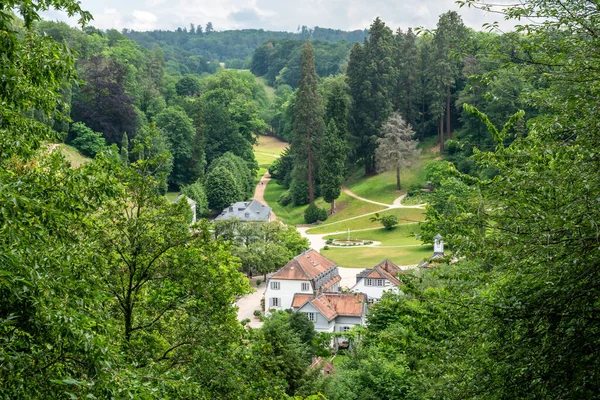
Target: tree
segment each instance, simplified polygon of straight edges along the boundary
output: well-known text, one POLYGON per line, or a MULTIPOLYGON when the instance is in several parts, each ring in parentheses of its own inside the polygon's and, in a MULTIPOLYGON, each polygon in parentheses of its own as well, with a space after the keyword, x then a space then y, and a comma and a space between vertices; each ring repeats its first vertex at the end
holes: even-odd
POLYGON ((335 201, 341 193, 341 187, 344 181, 346 163, 348 151, 348 147, 342 136, 341 138, 337 127, 333 119, 331 119, 325 132, 319 153, 319 157, 321 166, 319 170, 319 176, 321 184, 321 193, 325 201, 331 203, 330 214, 335 214, 335 201))
POLYGON ((371 222, 379 222, 383 225, 386 230, 391 230, 397 226, 399 221, 396 215, 390 214, 380 216, 380 214, 378 213, 374 213, 376 214, 372 217, 370 219, 371 222))
POLYGON ((205 190, 200 179, 192 184, 182 187, 181 193, 196 202, 196 212, 198 216, 207 216, 210 210, 208 206, 208 202, 205 190))
POLYGON ((228 170, 224 167, 220 166, 215 168, 208 172, 204 179, 204 185, 209 205, 212 210, 221 210, 233 203, 234 203, 243 199, 243 195, 231 171, 228 170))
POLYGON ((393 32, 377 17, 369 29, 370 36, 363 46, 356 44, 350 54, 347 73, 351 96, 353 101, 350 112, 352 117, 350 126, 356 149, 356 156, 365 164, 365 174, 372 174, 376 171, 375 156, 375 150, 377 146, 377 139, 381 134, 381 126, 388 117, 392 108, 392 104, 390 90, 393 73, 393 61, 392 56, 394 49, 393 32))
POLYGON ((192 161, 193 157, 195 130, 193 126, 192 121, 187 115, 184 110, 178 107, 168 107, 156 116, 156 125, 163 133, 170 145, 170 150, 173 157, 173 170, 168 180, 170 186, 177 187, 194 182, 198 177, 190 171, 189 167, 192 161))
POLYGON ((212 33, 214 30, 212 22, 209 21, 206 25, 205 29, 205 33, 212 33))
POLYGON ((308 202, 313 205, 315 197, 314 185, 317 174, 316 158, 324 124, 323 119, 323 110, 318 90, 318 78, 315 70, 313 49, 310 41, 306 41, 303 49, 301 61, 301 75, 294 108, 293 137, 290 147, 296 158, 293 180, 308 182, 308 202))
POLYGON ((126 81, 126 68, 113 59, 102 56, 92 56, 89 60, 81 61, 81 75, 87 84, 78 90, 74 91, 72 115, 74 120, 85 123, 90 129, 102 133, 109 144, 118 144, 124 132, 128 132, 134 138, 138 127, 138 120, 136 112, 133 106, 133 99, 126 91, 125 85, 126 81))
POLYGON ((122 142, 121 140, 120 156, 122 161, 125 165, 129 164, 129 143, 127 134, 126 131, 123 135, 122 142))
POLYGON ((178 95, 183 96, 197 96, 201 94, 201 85, 200 80, 194 75, 186 75, 180 79, 175 85, 176 90, 178 95))
POLYGON ((72 140, 71 144, 79 150, 83 154, 90 157, 94 157, 99 152, 107 148, 105 139, 103 138, 101 133, 95 132, 82 123, 75 123, 71 128, 72 133, 76 137, 72 140))
POLYGON ((378 146, 376 154, 377 164, 380 170, 385 170, 396 169, 396 182, 397 190, 401 190, 400 170, 411 165, 414 159, 418 154, 417 141, 413 139, 414 133, 411 127, 398 112, 394 112, 384 124, 382 128, 383 137, 377 140, 378 146))

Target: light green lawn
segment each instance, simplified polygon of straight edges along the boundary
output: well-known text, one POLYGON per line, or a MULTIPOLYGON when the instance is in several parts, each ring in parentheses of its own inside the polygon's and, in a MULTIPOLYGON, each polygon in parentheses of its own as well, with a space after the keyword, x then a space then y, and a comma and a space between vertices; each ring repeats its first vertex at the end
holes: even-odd
MULTIPOLYGON (((272 209, 279 220, 289 225, 296 225, 304 223, 304 212, 308 205, 299 206, 295 206, 291 204, 286 206, 281 206, 277 201, 282 193, 286 191, 284 187, 277 184, 275 180, 271 180, 266 187, 264 195, 265 200, 272 209)), ((315 203, 318 207, 327 208, 329 204, 325 202, 322 198, 316 198, 315 203)))
MULTIPOLYGON (((382 227, 379 222, 371 222, 370 219, 375 215, 373 214, 350 220, 333 223, 328 220, 323 224, 314 228, 309 229, 306 233, 313 234, 319 234, 348 231, 348 229, 353 230, 382 227)), ((380 212, 380 216, 391 214, 395 215, 399 220, 399 224, 404 224, 417 222, 424 220, 424 210, 422 209, 400 208, 402 209, 393 209, 380 212)))
POLYGON ((265 92, 266 92, 269 99, 269 100, 273 100, 275 96, 275 88, 272 87, 268 85, 266 79, 263 77, 255 77, 256 82, 264 87, 265 92))
POLYGON ((77 168, 83 164, 84 164, 92 160, 91 159, 81 154, 75 147, 65 144, 60 144, 59 146, 62 153, 65 157, 71 164, 72 168, 77 168))
POLYGON ((321 250, 321 253, 326 257, 334 261, 341 267, 354 268, 361 268, 361 269, 373 267, 382 261, 387 258, 398 265, 409 265, 416 264, 433 254, 433 246, 427 245, 421 246, 397 247, 382 248, 361 246, 348 248, 331 248, 328 250, 321 250))
POLYGON ((357 169, 350 177, 345 185, 353 192, 359 196, 372 200, 388 204, 392 204, 395 199, 406 192, 409 187, 414 184, 425 184, 425 179, 424 166, 436 157, 435 153, 424 149, 418 160, 412 168, 401 170, 401 182, 402 190, 396 190, 396 175, 395 171, 389 171, 373 176, 364 176, 364 169, 357 169))
MULTIPOLYGON (((414 234, 418 232, 419 228, 418 224, 411 224, 398 226, 391 230, 387 230, 384 228, 380 228, 373 230, 350 232, 350 238, 360 240, 381 242, 381 246, 397 246, 420 245, 421 241, 416 238, 414 234)), ((342 233, 340 234, 326 236, 325 239, 347 239, 347 233, 342 233)))
POLYGON ((258 136, 258 143, 254 146, 255 158, 259 166, 259 169, 257 173, 256 182, 258 183, 259 179, 267 172, 269 167, 276 159, 279 155, 288 145, 287 143, 282 141, 277 138, 268 136, 258 136))
POLYGON ((166 199, 170 202, 172 202, 179 196, 180 192, 167 192, 165 195, 166 199))

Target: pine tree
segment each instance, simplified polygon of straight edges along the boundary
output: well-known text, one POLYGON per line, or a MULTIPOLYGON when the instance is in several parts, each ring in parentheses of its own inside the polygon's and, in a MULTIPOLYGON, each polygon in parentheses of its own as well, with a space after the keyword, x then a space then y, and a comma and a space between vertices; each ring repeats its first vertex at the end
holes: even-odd
POLYGON ((394 112, 389 118, 382 127, 382 132, 384 136, 377 140, 378 146, 376 154, 377 165, 379 170, 387 170, 396 169, 397 190, 401 190, 400 170, 411 165, 418 153, 417 146, 417 141, 413 139, 414 133, 411 126, 404 119, 400 113, 394 112))
POLYGON ((348 147, 346 142, 338 130, 334 119, 330 119, 323 138, 319 153, 321 164, 327 166, 319 169, 319 173, 322 195, 325 201, 331 203, 330 215, 335 213, 335 200, 340 196, 342 184, 344 180, 345 168, 348 152, 348 147))
POLYGON ((314 185, 317 174, 316 165, 316 154, 324 126, 323 115, 323 109, 320 96, 317 89, 318 79, 314 64, 314 54, 312 45, 310 41, 306 41, 302 54, 301 61, 299 86, 296 95, 296 100, 294 108, 293 133, 291 149, 295 157, 295 164, 293 178, 297 183, 291 186, 298 186, 298 181, 304 181, 308 183, 308 202, 313 205, 315 196, 314 185))

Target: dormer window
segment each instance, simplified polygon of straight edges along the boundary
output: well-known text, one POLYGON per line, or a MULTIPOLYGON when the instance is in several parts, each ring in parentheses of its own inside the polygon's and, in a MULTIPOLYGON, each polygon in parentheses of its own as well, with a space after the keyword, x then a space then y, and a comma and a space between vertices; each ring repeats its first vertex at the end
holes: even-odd
POLYGON ((304 281, 301 285, 301 290, 304 291, 309 291, 310 287, 309 283, 305 282, 304 281))

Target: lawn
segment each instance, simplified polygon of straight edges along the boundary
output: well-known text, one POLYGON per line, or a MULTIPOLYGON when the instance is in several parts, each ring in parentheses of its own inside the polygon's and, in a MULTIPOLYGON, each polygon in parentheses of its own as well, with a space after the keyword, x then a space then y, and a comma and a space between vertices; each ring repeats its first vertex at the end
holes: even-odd
MULTIPOLYGON (((312 234, 319 234, 339 232, 344 232, 348 230, 354 230, 370 228, 377 228, 382 226, 379 222, 371 222, 370 219, 375 215, 373 214, 345 221, 333 222, 327 221, 322 225, 309 229, 307 233, 312 234)), ((424 209, 399 208, 401 209, 393 209, 380 212, 380 215, 385 215, 392 214, 398 217, 400 224, 412 223, 424 220, 424 209)))
MULTIPOLYGON (((350 238, 368 241, 374 241, 381 242, 381 246, 397 246, 420 245, 421 241, 414 236, 414 233, 419 231, 419 226, 416 224, 398 226, 390 231, 383 228, 379 228, 373 230, 350 232, 350 238)), ((340 234, 326 236, 325 239, 347 239, 347 233, 342 233, 340 234)))
POLYGON ((91 161, 91 159, 81 154, 75 147, 65 144, 60 144, 59 146, 62 153, 65 157, 71 164, 72 168, 77 168, 81 165, 91 161))
POLYGON ((336 262, 340 267, 355 268, 361 268, 361 269, 373 267, 382 261, 387 258, 398 265, 414 265, 433 254, 433 246, 429 245, 421 246, 396 247, 388 248, 366 247, 361 246, 348 248, 333 248, 321 251, 324 256, 336 262))
POLYGON ((346 186, 354 193, 362 197, 387 204, 392 204, 395 199, 406 192, 409 187, 414 184, 425 185, 425 178, 424 167, 430 161, 435 159, 436 153, 424 149, 413 168, 401 170, 401 180, 402 190, 396 190, 396 175, 395 171, 388 171, 372 176, 365 176, 363 168, 355 170, 346 183, 346 186))
POLYGON ((265 78, 263 77, 255 77, 256 82, 264 87, 264 89, 269 99, 269 100, 273 100, 275 96, 275 88, 269 86, 265 78))
POLYGON ((269 136, 258 136, 258 142, 254 147, 255 157, 259 166, 259 169, 257 173, 256 182, 258 183, 259 179, 267 172, 269 167, 279 155, 288 145, 287 143, 282 141, 277 138, 269 136))
MULTIPOLYGON (((308 205, 296 206, 290 204, 286 206, 281 206, 277 201, 282 193, 286 191, 285 187, 278 185, 275 180, 271 180, 266 187, 264 195, 265 200, 272 209, 278 220, 279 220, 289 225, 293 225, 304 224, 304 212, 308 205)), ((329 207, 329 203, 327 203, 321 198, 315 199, 315 203, 318 207, 325 208, 329 207)))
POLYGON ((170 202, 172 202, 179 196, 180 192, 167 192, 165 195, 166 199, 170 202))

